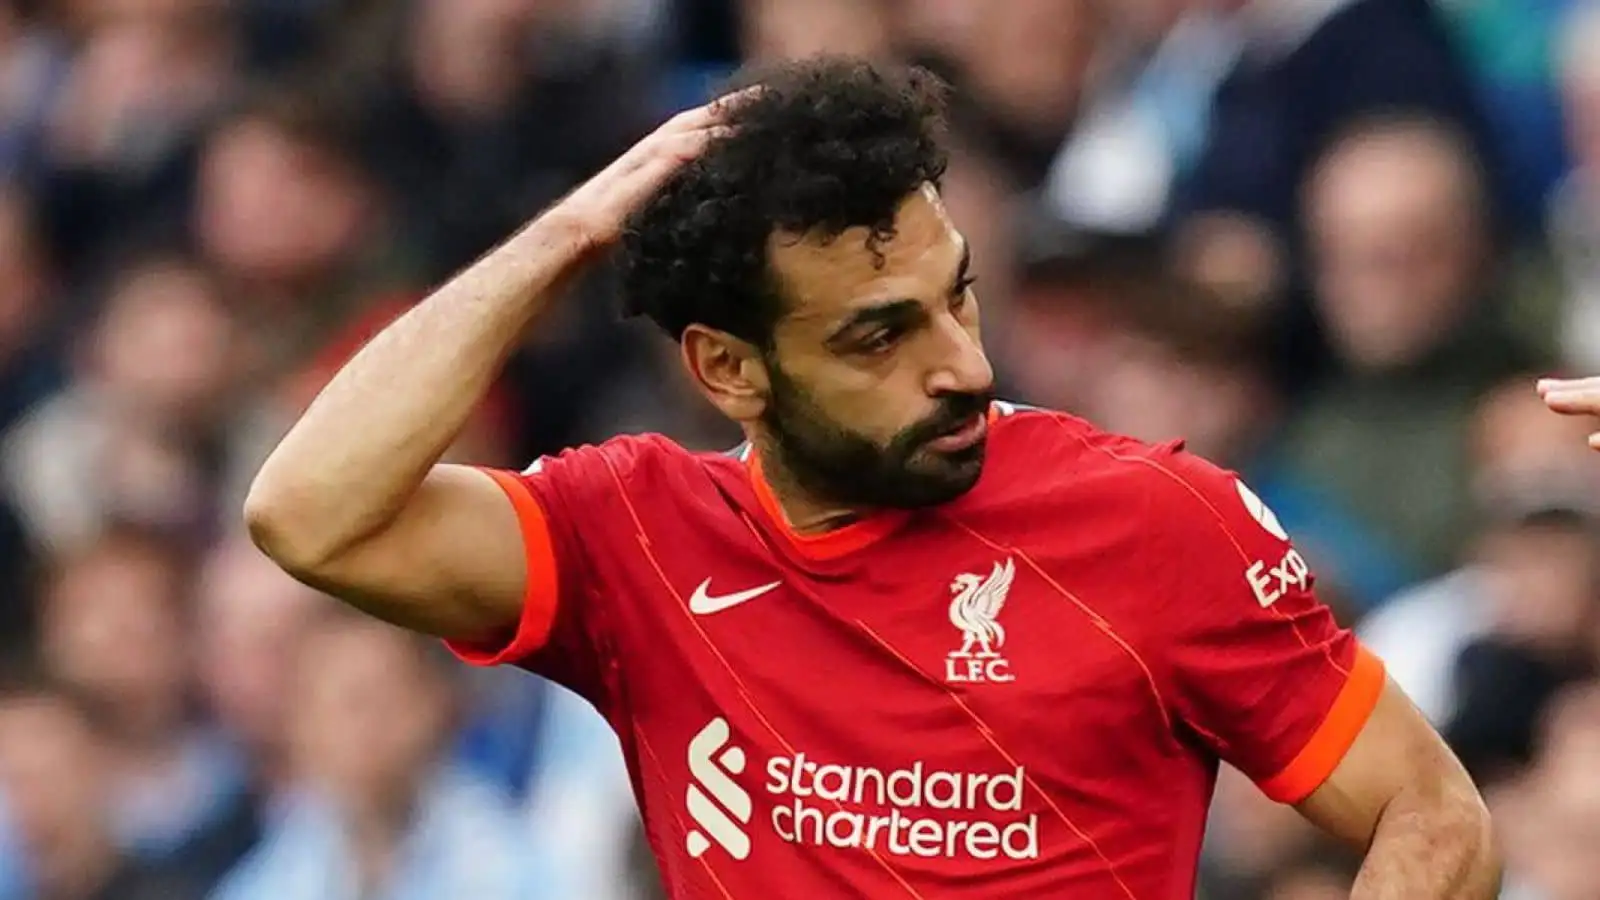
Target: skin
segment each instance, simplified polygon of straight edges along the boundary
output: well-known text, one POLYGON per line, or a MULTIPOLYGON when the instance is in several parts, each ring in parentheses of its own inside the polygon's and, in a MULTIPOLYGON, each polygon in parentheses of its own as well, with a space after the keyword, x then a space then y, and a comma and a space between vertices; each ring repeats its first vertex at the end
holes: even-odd
MULTIPOLYGON (((1600 418, 1600 376, 1577 379, 1544 379, 1538 382, 1537 391, 1548 407, 1559 414, 1600 418)), ((1600 452, 1600 430, 1588 436, 1588 446, 1600 452)))
MULTIPOLYGON (((289 573, 377 617, 429 634, 471 641, 499 633, 518 619, 528 573, 514 509, 486 474, 438 463, 514 346, 568 277, 619 235, 625 217, 718 131, 716 106, 682 114, 380 334, 339 373, 264 465, 247 499, 246 519, 255 542, 289 573)), ((684 362, 707 398, 751 438, 788 518, 797 529, 825 530, 880 504, 916 505, 957 496, 975 482, 982 463, 982 441, 943 451, 928 442, 986 404, 993 374, 981 347, 977 305, 964 272, 965 244, 931 186, 904 199, 878 265, 860 230, 827 241, 811 235, 773 235, 770 259, 789 300, 769 353, 716 329, 691 325, 681 342, 684 362), (841 460, 864 461, 895 487, 889 493, 840 476, 841 460)), ((1335 775, 1299 807, 1313 822, 1368 852, 1356 898, 1492 898, 1498 874, 1484 810, 1468 777, 1422 717, 1392 685, 1335 775)))
POLYGON ((1362 369, 1382 371, 1418 358, 1445 337, 1467 311, 1478 290, 1484 241, 1477 177, 1460 148, 1447 136, 1423 126, 1391 126, 1348 139, 1320 163, 1307 189, 1306 204, 1319 305, 1340 355, 1362 369))
POLYGON ((117 851, 102 822, 103 798, 108 790, 109 761, 103 745, 80 712, 55 695, 25 693, 0 699, 0 782, 28 850, 28 860, 39 883, 39 896, 61 898, 92 896, 112 878, 118 864, 117 851))
POLYGON ((1301 814, 1329 834, 1366 855, 1351 896, 1353 900, 1402 900, 1408 898, 1491 900, 1500 894, 1501 863, 1493 839, 1489 813, 1469 775, 1430 724, 1393 681, 1388 683, 1365 727, 1331 776, 1296 808, 1301 814))
POLYGON ((866 249, 867 229, 852 229, 830 242, 813 237, 778 235, 772 241, 773 268, 792 293, 790 310, 776 326, 770 364, 757 348, 726 333, 691 325, 683 343, 684 361, 711 402, 742 427, 763 456, 764 466, 794 527, 812 531, 852 517, 866 506, 923 506, 952 499, 972 486, 982 469, 982 444, 952 454, 927 447, 928 440, 983 415, 992 391, 994 375, 981 344, 977 301, 971 289, 968 247, 930 185, 908 197, 897 214, 895 239, 882 247, 882 267, 866 249))

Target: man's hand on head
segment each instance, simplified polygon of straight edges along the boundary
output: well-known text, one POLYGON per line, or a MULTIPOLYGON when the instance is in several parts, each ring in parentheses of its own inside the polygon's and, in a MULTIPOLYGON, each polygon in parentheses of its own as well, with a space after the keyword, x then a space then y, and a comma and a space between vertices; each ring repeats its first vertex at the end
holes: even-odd
MULTIPOLYGON (((1600 418, 1600 376, 1578 379, 1543 379, 1538 382, 1537 389, 1544 402, 1555 412, 1568 415, 1584 415, 1600 418)), ((1589 447, 1600 451, 1600 429, 1588 437, 1589 447)))
POLYGON ((588 181, 574 190, 551 211, 552 215, 576 229, 579 238, 586 249, 602 249, 617 241, 628 216, 645 203, 680 167, 700 154, 712 139, 732 132, 724 120, 741 99, 752 95, 759 89, 752 87, 677 114, 588 181))

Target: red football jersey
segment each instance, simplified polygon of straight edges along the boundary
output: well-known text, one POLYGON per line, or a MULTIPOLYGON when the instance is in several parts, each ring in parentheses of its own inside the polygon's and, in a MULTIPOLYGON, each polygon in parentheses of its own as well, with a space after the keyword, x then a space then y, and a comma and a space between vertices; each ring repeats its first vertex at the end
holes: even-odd
POLYGON ((1271 512, 1233 475, 1181 450, 1109 435, 1072 416, 995 404, 985 469, 974 490, 942 508, 881 514, 817 537, 789 530, 752 454, 693 455, 660 436, 624 437, 543 459, 521 474, 491 472, 518 508, 529 558, 530 588, 521 625, 498 646, 453 648, 473 664, 516 664, 569 686, 593 702, 619 733, 651 844, 672 898, 1189 898, 1219 759, 1230 761, 1281 802, 1299 801, 1329 776, 1369 716, 1385 681, 1382 668, 1313 596, 1311 574, 1271 512))

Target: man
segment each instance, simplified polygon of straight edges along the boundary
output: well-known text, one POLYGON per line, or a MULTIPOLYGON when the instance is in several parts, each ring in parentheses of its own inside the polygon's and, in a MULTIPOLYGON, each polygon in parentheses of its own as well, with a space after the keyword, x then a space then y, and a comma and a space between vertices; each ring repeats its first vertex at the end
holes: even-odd
POLYGON ((446 638, 468 662, 518 665, 573 687, 602 711, 620 735, 666 887, 673 898, 758 896, 1188 898, 1219 757, 1237 765, 1273 795, 1368 853, 1357 897, 1490 898, 1498 876, 1485 811, 1469 780, 1424 720, 1310 593, 1310 575, 1268 510, 1230 475, 1180 451, 1102 434, 1077 418, 993 402, 964 240, 940 206, 939 90, 924 74, 828 59, 782 66, 724 102, 681 114, 378 336, 334 380, 261 469, 245 511, 254 540, 288 571, 380 618, 446 638), (729 455, 691 455, 658 436, 624 437, 539 460, 520 475, 435 464, 513 346, 579 264, 619 239, 628 300, 677 338, 699 388, 750 440, 729 455))
MULTIPOLYGON (((1497 263, 1486 183, 1467 139, 1451 126, 1424 118, 1399 116, 1350 123, 1321 154, 1308 177, 1303 196, 1306 266, 1312 302, 1338 369, 1296 403, 1273 447, 1274 464, 1317 498, 1318 521, 1342 520, 1342 534, 1323 523, 1317 558, 1324 589, 1331 583, 1346 588, 1361 607, 1372 608, 1397 589, 1453 568, 1472 534, 1468 426, 1479 397, 1504 378, 1534 365, 1495 312, 1505 306, 1490 275, 1497 263)), ((1304 552, 1313 535, 1296 533, 1304 552)))
POLYGON ((461 704, 459 672, 437 647, 419 637, 343 610, 311 621, 293 654, 297 661, 319 659, 320 665, 297 664, 287 692, 289 707, 286 748, 287 780, 261 842, 229 875, 209 900, 272 900, 289 897, 389 900, 458 896, 498 900, 533 900, 544 886, 551 897, 569 896, 548 848, 526 847, 517 838, 521 826, 509 798, 488 782, 448 760, 450 738, 461 704))
POLYGON ((96 711, 80 696, 48 679, 28 675, 0 690, 0 799, 7 833, 0 836, 0 899, 15 900, 197 900, 208 890, 204 878, 180 865, 142 863, 120 851, 106 805, 114 773, 96 711))

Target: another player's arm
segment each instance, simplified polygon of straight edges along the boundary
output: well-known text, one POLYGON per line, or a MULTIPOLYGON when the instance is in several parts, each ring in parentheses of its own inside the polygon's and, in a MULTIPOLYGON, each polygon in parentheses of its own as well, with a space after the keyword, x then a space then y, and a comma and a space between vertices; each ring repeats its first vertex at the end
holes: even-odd
MULTIPOLYGON (((1565 380, 1549 379, 1541 380, 1536 387, 1540 396, 1553 411, 1568 415, 1583 415, 1600 418, 1600 376, 1581 379, 1565 380)), ((1588 438, 1589 447, 1600 451, 1600 431, 1596 431, 1588 438)))
POLYGON ((1430 724, 1391 680, 1362 730, 1330 777, 1296 807, 1312 822, 1366 854, 1351 900, 1444 900, 1490 900, 1499 894, 1501 871, 1491 832, 1489 815, 1469 775, 1430 724))
POLYGON ((626 218, 719 129, 715 107, 707 106, 678 115, 519 233, 460 274, 377 336, 338 373, 266 461, 251 486, 244 512, 249 531, 260 548, 290 574, 382 619, 441 637, 473 641, 518 621, 530 572, 517 513, 505 492, 484 472, 439 463, 529 325, 588 257, 617 238, 626 218))

